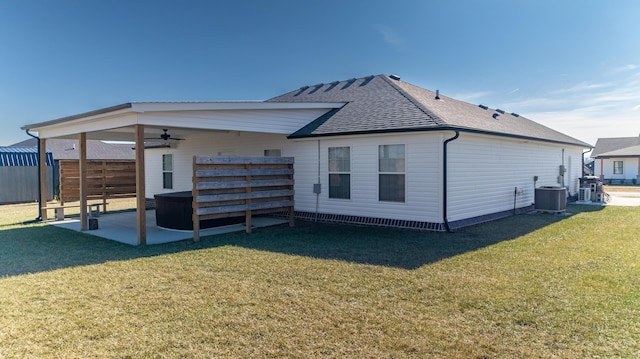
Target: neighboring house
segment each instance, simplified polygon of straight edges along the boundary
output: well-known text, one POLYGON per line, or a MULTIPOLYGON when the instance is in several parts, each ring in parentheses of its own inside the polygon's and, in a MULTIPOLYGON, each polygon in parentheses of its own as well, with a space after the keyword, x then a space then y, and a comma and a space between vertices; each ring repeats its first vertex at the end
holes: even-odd
MULTIPOLYGON (((33 147, 0 147, 0 204, 11 203, 20 203, 37 201, 39 193, 39 180, 38 165, 39 159, 37 149, 33 147)), ((53 158, 51 152, 46 152, 47 187, 47 199, 53 199, 53 158)))
POLYGON ((636 184, 640 179, 640 136, 638 137, 599 138, 591 155, 595 159, 594 168, 594 175, 599 177, 606 183, 617 183, 636 184))
POLYGON ((564 186, 572 196, 577 194, 582 170, 582 153, 593 146, 513 113, 460 101, 400 80, 397 76, 379 75, 303 87, 263 102, 127 103, 87 113, 22 127, 37 132, 43 138, 70 137, 85 132, 87 139, 139 140, 143 137, 159 137, 166 128, 173 138, 180 137, 183 141, 167 140, 168 146, 145 150, 138 163, 144 164, 146 198, 152 198, 154 194, 192 190, 192 159, 194 155, 245 156, 286 156, 295 158, 295 209, 297 217, 343 222, 441 230, 460 227, 510 215, 517 211, 533 208, 535 186, 564 186))

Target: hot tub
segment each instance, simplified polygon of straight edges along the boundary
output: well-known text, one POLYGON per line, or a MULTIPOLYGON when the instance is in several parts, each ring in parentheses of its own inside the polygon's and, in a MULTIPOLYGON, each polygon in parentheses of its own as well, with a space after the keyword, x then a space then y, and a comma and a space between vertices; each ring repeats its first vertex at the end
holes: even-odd
MULTIPOLYGON (((156 225, 159 227, 182 230, 193 230, 192 213, 192 206, 193 198, 191 190, 190 191, 177 192, 154 195, 156 203, 156 225)), ((232 224, 243 223, 245 220, 244 216, 239 217, 234 217, 215 219, 204 220, 200 222, 200 228, 203 229, 232 224)))

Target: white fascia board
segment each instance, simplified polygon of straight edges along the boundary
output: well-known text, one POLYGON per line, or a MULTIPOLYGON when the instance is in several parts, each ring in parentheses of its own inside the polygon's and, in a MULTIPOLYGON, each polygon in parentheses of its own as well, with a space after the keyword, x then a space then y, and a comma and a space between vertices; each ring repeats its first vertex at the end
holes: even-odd
MULTIPOLYGON (((175 120, 167 123, 155 123, 146 117, 142 120, 138 114, 149 113, 168 113, 182 111, 241 111, 288 110, 326 110, 343 107, 345 103, 341 102, 296 103, 262 102, 174 102, 168 103, 141 102, 139 103, 131 103, 130 107, 119 109, 112 111, 91 115, 84 117, 72 116, 67 120, 66 118, 29 125, 22 127, 36 133, 42 138, 51 138, 68 136, 84 132, 102 131, 139 124, 154 125, 176 125, 175 120)), ((238 130, 251 130, 246 128, 238 128, 238 130)))
POLYGON ((53 138, 91 132, 107 130, 134 125, 138 122, 138 114, 125 111, 116 114, 112 113, 72 120, 71 121, 39 127, 33 127, 31 131, 37 131, 40 138, 53 138))
POLYGON ((231 110, 266 110, 299 109, 330 109, 339 108, 345 105, 345 102, 299 102, 261 102, 257 101, 253 102, 234 102, 229 102, 133 102, 131 109, 134 112, 165 112, 176 111, 231 110))

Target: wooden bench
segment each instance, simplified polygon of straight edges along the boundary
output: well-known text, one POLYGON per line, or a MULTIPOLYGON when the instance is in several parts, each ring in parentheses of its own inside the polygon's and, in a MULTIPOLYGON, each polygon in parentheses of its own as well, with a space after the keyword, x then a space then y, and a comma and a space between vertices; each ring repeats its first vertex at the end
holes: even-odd
MULTIPOLYGON (((55 220, 64 220, 64 208, 79 208, 81 204, 74 204, 70 205, 65 204, 61 205, 51 205, 40 208, 46 210, 55 210, 55 220)), ((90 218, 99 217, 100 213, 100 206, 108 203, 94 203, 90 204, 87 204, 87 213, 90 218)))

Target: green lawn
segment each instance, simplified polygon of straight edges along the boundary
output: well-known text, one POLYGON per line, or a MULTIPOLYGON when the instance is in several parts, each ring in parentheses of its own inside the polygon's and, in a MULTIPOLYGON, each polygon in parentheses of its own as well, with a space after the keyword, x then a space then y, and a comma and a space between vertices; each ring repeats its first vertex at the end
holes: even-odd
POLYGON ((570 216, 527 214, 464 229, 451 234, 299 222, 293 229, 285 226, 204 238, 202 242, 133 247, 41 224, 32 225, 12 224, 28 206, 0 206, 0 303, 0 357, 111 358, 289 357, 444 358, 556 358, 635 357, 640 350, 640 311, 640 208, 569 206, 570 216))

